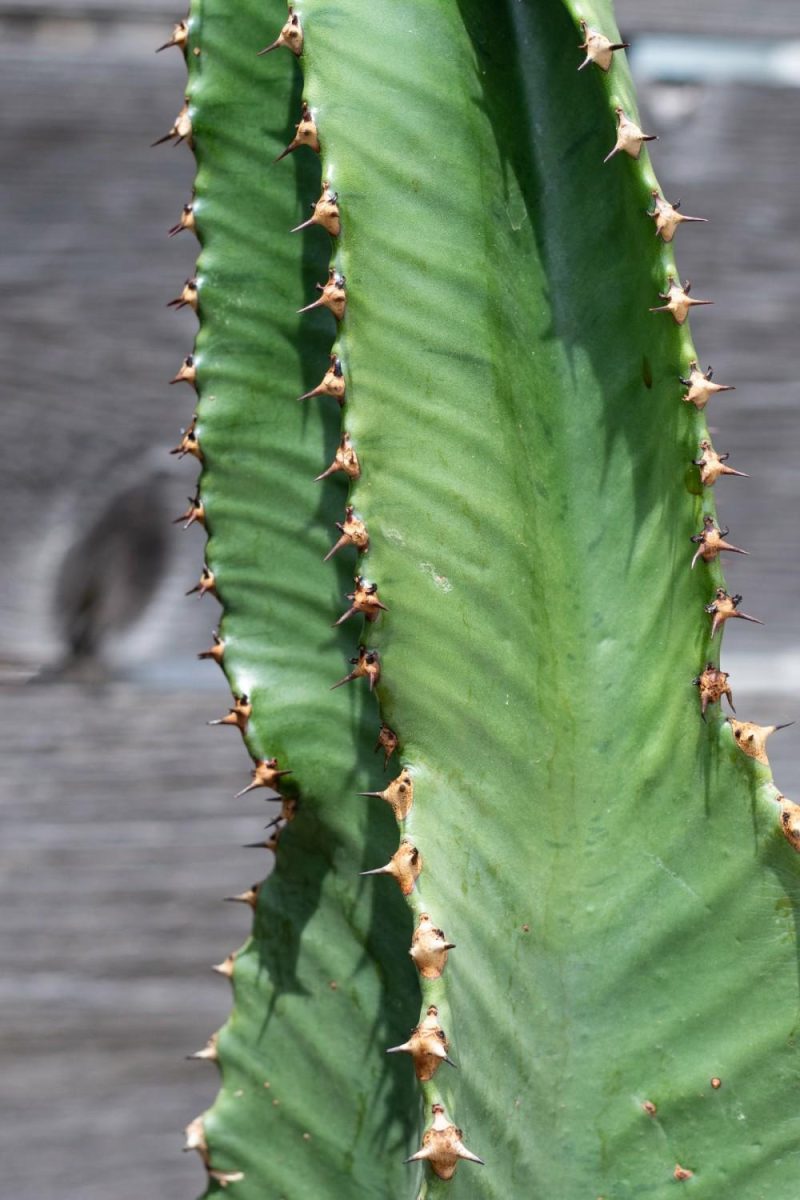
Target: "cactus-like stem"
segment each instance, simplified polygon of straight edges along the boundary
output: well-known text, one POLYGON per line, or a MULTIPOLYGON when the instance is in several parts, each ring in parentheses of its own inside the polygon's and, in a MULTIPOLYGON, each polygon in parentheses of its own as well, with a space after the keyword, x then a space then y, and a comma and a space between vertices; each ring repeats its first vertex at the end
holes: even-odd
POLYGON ((675 1181, 715 1177, 783 1199, 789 1178, 770 1117, 789 1103, 796 972, 795 952, 768 935, 775 903, 799 904, 796 812, 770 782, 765 728, 721 716, 732 689, 717 657, 730 607, 718 559, 726 544, 708 488, 720 474, 703 412, 716 390, 699 367, 686 316, 698 301, 677 271, 672 240, 681 222, 654 177, 617 31, 605 0, 506 3, 304 0, 290 9, 194 0, 187 30, 188 101, 169 136, 190 141, 199 162, 190 222, 203 247, 195 275, 173 303, 199 312, 198 344, 177 377, 198 390, 197 415, 178 449, 203 461, 198 505, 210 538, 201 583, 225 608, 219 639, 204 654, 224 666, 234 700, 222 723, 238 726, 255 764, 250 786, 278 794, 282 810, 261 842, 278 856, 271 880, 235 897, 255 910, 253 938, 216 968, 232 981, 236 1009, 213 1043, 224 1087, 189 1138, 207 1166, 210 1190, 235 1185, 241 1197, 346 1195, 444 1195, 460 1161, 486 1164, 469 1185, 483 1196, 668 1195, 675 1181), (697 1087, 705 1079, 736 1079, 754 1141, 697 1087), (772 1032, 753 1071, 746 1037, 769 1008, 772 1032), (670 1111, 669 1155, 640 1124, 670 1111), (720 1018, 719 996, 736 993, 720 1018))

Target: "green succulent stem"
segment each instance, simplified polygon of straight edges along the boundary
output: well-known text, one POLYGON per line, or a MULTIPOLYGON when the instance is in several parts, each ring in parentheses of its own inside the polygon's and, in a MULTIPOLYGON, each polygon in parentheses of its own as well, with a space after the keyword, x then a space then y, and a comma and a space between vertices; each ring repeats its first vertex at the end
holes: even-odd
POLYGON ((724 582, 719 560, 690 569, 693 536, 716 507, 690 464, 708 431, 704 413, 681 401, 680 378, 698 358, 688 327, 650 309, 677 271, 672 245, 655 236, 650 212, 657 183, 647 150, 602 161, 615 142, 615 108, 639 120, 623 51, 607 71, 579 67, 580 20, 620 41, 607 0, 550 2, 301 0, 293 9, 305 36, 299 60, 286 47, 256 58, 287 20, 284 5, 192 0, 187 47, 198 241, 197 427, 209 566, 222 607, 223 666, 232 691, 253 704, 244 740, 254 762, 275 758, 293 774, 277 786, 298 807, 279 835, 273 872, 259 890, 252 933, 233 962, 234 1009, 217 1037, 222 1089, 203 1120, 209 1196, 231 1187, 237 1197, 404 1196, 669 1198, 681 1163, 699 1196, 792 1197, 795 1132, 788 1117, 796 1070, 798 879, 768 766, 742 754, 717 703, 702 722, 692 678, 721 653, 702 608, 724 582), (438 1103, 486 1167, 462 1163, 452 1182, 403 1160, 417 1149, 438 1103), (417 1086, 407 1055, 385 1056, 435 1003, 458 1065, 417 1086), (418 979, 407 950, 422 911, 457 944, 440 979, 418 979), (356 570, 377 583, 388 610, 359 634, 357 618, 331 629, 356 570), (394 854, 400 833, 420 850, 425 866, 406 904, 390 879, 358 877, 394 854), (294 234, 325 179, 337 194, 343 228, 335 242, 318 226, 294 234), (370 550, 323 561, 348 502, 367 525, 370 550), (381 790, 404 767, 414 776, 414 807, 398 827, 387 805, 357 795, 381 790), (347 278, 347 311, 340 325, 322 308, 301 314, 333 267, 347 278), (361 643, 380 652, 381 676, 372 696, 362 678, 332 691, 361 643), (297 401, 323 378, 331 350, 341 358, 348 391, 342 416, 330 397, 297 401), (348 486, 341 473, 314 483, 346 429, 357 451, 362 474, 348 486), (322 142, 273 162, 289 142, 306 101, 322 142), (397 732, 400 750, 385 774, 372 748, 381 720, 397 732))

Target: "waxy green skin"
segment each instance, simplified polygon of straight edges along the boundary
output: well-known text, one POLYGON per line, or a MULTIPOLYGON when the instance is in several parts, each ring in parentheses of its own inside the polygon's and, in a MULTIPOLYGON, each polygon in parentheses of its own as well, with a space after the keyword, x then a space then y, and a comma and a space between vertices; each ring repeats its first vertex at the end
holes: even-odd
POLYGON ((197 179, 201 327, 197 343, 202 485, 231 689, 253 699, 247 748, 288 768, 301 808, 281 839, 275 871, 261 890, 253 935, 235 960, 233 1011, 218 1040, 223 1087, 204 1121, 213 1168, 246 1175, 229 1189, 240 1200, 341 1196, 660 1200, 673 1195, 675 1163, 691 1169, 695 1197, 793 1200, 797 1187, 798 874, 794 853, 779 833, 770 772, 739 753, 715 705, 703 725, 692 680, 720 651, 703 608, 723 581, 718 563, 690 568, 693 535, 714 506, 689 464, 708 428, 678 382, 696 355, 687 327, 649 311, 677 268, 647 215, 655 182, 647 153, 601 162, 616 139, 614 106, 637 118, 623 55, 607 74, 580 65, 578 17, 619 40, 608 4, 458 0, 308 0, 296 6, 306 35, 300 63, 286 50, 255 58, 285 22, 284 5, 193 0, 188 59, 197 179), (295 401, 323 378, 332 342, 344 363, 348 392, 344 417, 363 470, 349 497, 371 534, 367 557, 347 549, 323 565, 347 500, 343 477, 311 482, 332 459, 342 426, 335 400, 295 401), (408 906, 390 879, 357 875, 388 861, 400 838, 389 807, 354 793, 382 789, 405 763, 415 774, 415 805, 405 825, 426 865, 408 906), (416 1149, 437 1099, 487 1166, 461 1165, 449 1184, 402 1160, 416 1149), (406 1055, 385 1056, 436 1002, 459 1071, 446 1067, 420 1089, 406 1055), (421 985, 409 958, 413 911, 427 911, 456 945, 442 979, 421 985), (376 582, 389 611, 361 634, 357 619, 331 631, 356 568, 376 582), (297 316, 332 261, 348 278, 348 310, 340 331, 326 311, 297 316), (343 232, 335 247, 322 229, 291 235, 326 178, 339 195, 343 232), (361 680, 333 692, 361 638, 381 651, 380 711, 361 680), (301 96, 315 111, 323 161, 304 148, 272 167, 300 116, 301 96), (400 752, 385 775, 372 747, 382 718, 400 735, 400 752))

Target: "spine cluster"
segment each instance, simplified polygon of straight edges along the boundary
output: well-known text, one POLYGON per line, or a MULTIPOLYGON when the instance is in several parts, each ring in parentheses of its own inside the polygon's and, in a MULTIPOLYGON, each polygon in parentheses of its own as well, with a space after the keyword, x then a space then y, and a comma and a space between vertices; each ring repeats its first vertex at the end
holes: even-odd
MULTIPOLYGON (((387 863, 362 874, 392 876, 412 910, 416 921, 409 952, 419 976, 422 998, 421 1016, 405 1042, 386 1051, 410 1056, 430 1119, 419 1150, 406 1161, 425 1161, 440 1180, 451 1180, 460 1159, 481 1164, 483 1160, 466 1148, 462 1132, 448 1114, 435 1078, 442 1065, 452 1066, 450 1040, 439 1019, 443 978, 453 944, 430 916, 423 898, 425 872, 436 873, 414 844, 413 819, 415 792, 413 765, 402 762, 402 732, 381 723, 375 750, 383 750, 385 770, 396 753, 400 758, 400 771, 382 791, 361 794, 389 804, 398 825, 398 847, 387 863)), ((716 394, 733 389, 714 381, 711 369, 701 369, 687 329, 680 338, 684 360, 678 380, 686 390, 681 399, 690 409, 698 439, 698 457, 693 461, 704 496, 721 475, 741 476, 712 445, 703 411, 716 394)), ((681 223, 704 220, 687 216, 665 199, 645 158, 640 164, 653 200, 647 213, 661 242, 665 286, 651 312, 669 316, 683 327, 691 308, 712 303, 692 296, 689 282, 680 283, 670 246, 681 223)), ((701 530, 690 537, 696 547, 690 566, 711 566, 709 599, 704 611, 711 617, 710 642, 728 619, 736 618, 761 623, 740 609, 741 596, 728 594, 716 563, 721 553, 747 553, 727 541, 728 529, 720 528, 712 511, 704 512, 701 530)), ((296 801, 280 794, 281 780, 290 773, 273 758, 255 758, 251 781, 238 795, 260 787, 276 792, 283 806, 265 839, 255 844, 276 851, 282 829, 293 819, 296 801)), ((362 615, 365 627, 385 619, 389 609, 376 584, 357 567, 346 610, 333 622, 334 627, 362 615)), ((346 203, 324 178, 320 195, 311 206, 311 215, 291 232, 319 226, 335 241, 346 234, 346 203)), ((358 564, 370 550, 369 531, 353 505, 348 504, 337 527, 338 537, 323 560, 353 550, 358 564)), ((644 143, 653 140, 615 100, 611 73, 610 97, 617 124, 617 138, 604 161, 623 155, 639 160, 644 143)), ((370 692, 382 691, 380 652, 356 639, 348 671, 331 689, 363 679, 370 692)), ((340 327, 347 317, 348 283, 332 262, 326 281, 317 283, 318 296, 298 312, 327 307, 340 327)), ((699 692, 701 718, 724 698, 734 708, 728 673, 721 670, 711 657, 693 681, 699 692)), ((613 72, 614 53, 626 47, 581 21, 584 57, 578 66, 613 72)), ((346 411, 348 384, 342 361, 334 345, 323 379, 298 400, 332 400, 346 411)), ((299 150, 324 156, 325 130, 318 128, 315 111, 303 100, 295 134, 276 162, 299 150)), ((765 746, 768 735, 781 726, 759 726, 730 718, 729 723, 737 746, 749 757, 768 766, 765 746)), ((315 478, 319 482, 339 472, 355 483, 370 464, 362 464, 350 434, 344 428, 333 461, 315 478)), ((302 59, 306 35, 299 16, 290 5, 287 19, 275 40, 258 53, 265 55, 282 48, 302 59)), ((188 1125, 186 1148, 198 1150, 211 1178, 223 1187, 242 1178, 241 1172, 219 1172, 212 1165, 201 1116, 188 1125)), ((775 791, 781 830, 795 849, 800 851, 800 808, 775 791)), ((229 712, 211 725, 233 725, 246 735, 253 707, 247 695, 235 694, 229 712)), ((156 142, 193 143, 190 105, 187 97, 170 131, 156 142)), ((180 457, 190 454, 203 463, 195 415, 171 453, 180 457)), ((169 307, 198 307, 198 280, 189 278, 169 307)), ((178 522, 205 525, 204 504, 199 489, 178 522)), ((171 382, 197 387, 195 356, 189 354, 171 382)), ((174 45, 186 54, 189 40, 189 21, 180 21, 161 50, 174 45)), ((191 593, 216 595, 214 571, 206 564, 191 593)), ((189 201, 169 234, 195 230, 194 207, 189 201)), ((215 632, 213 645, 199 656, 224 664, 225 641, 215 632)), ((257 907, 259 884, 229 899, 257 907)), ((194 1058, 217 1060, 216 1034, 194 1058)), ((234 969, 234 954, 214 969, 230 978, 234 969)), ((674 1178, 687 1179, 692 1173, 677 1164, 674 1178)))
MULTIPOLYGON (((654 222, 656 236, 663 242, 664 290, 658 294, 663 303, 651 307, 650 312, 669 315, 682 330, 681 348, 686 366, 677 381, 686 389, 680 400, 694 410, 693 426, 697 436, 698 457, 691 462, 698 470, 699 481, 704 497, 722 475, 747 477, 745 473, 728 466, 728 453, 718 454, 714 449, 705 419, 705 408, 715 395, 735 389, 714 380, 711 366, 703 372, 685 324, 692 308, 714 303, 693 297, 689 280, 681 283, 670 246, 681 223, 705 222, 705 218, 689 217, 680 211, 680 202, 670 203, 663 196, 649 164, 643 161, 641 169, 651 193, 652 204, 647 213, 654 222)), ((717 561, 722 553, 749 554, 728 541, 729 529, 719 527, 710 497, 703 505, 702 528, 689 538, 696 547, 690 563, 691 569, 701 562, 710 566, 711 593, 704 611, 711 616, 710 641, 728 619, 738 618, 759 624, 763 622, 739 609, 742 596, 728 594, 717 561)), ((726 700, 734 711, 728 672, 720 670, 718 653, 716 663, 711 657, 692 682, 698 690, 701 716, 705 721, 708 707, 726 700)), ((644 142, 656 140, 654 135, 645 134, 619 104, 614 103, 618 138, 603 162, 623 153, 638 161, 644 142)), ((593 64, 606 74, 612 68, 614 52, 626 47, 624 43, 615 43, 582 20, 580 24, 584 39, 581 49, 587 54, 579 69, 593 64)), ((758 726, 728 718, 735 743, 745 754, 768 767, 765 745, 768 735, 785 725, 758 726)), ((781 830, 796 850, 800 848, 796 834, 800 809, 774 789, 774 798, 779 807, 781 830)), ((610 87, 613 102, 613 78, 610 87)))
MULTIPOLYGON (((387 1052, 409 1054, 432 1118, 419 1149, 408 1161, 426 1161, 440 1179, 451 1179, 460 1158, 481 1164, 482 1160, 465 1147, 462 1132, 448 1116, 442 1098, 433 1080, 442 1064, 454 1065, 449 1056, 449 1039, 439 1020, 439 1006, 434 1002, 435 982, 440 990, 449 952, 455 948, 427 913, 420 893, 424 863, 413 837, 414 776, 410 765, 402 765, 400 772, 382 791, 362 794, 389 803, 398 825, 399 847, 387 863, 362 874, 392 876, 417 918, 409 953, 418 972, 422 994, 422 1010, 419 1021, 403 1044, 388 1048, 387 1052)), ((347 595, 348 609, 333 623, 336 627, 354 617, 363 616, 365 627, 382 619, 389 608, 379 596, 378 585, 359 571, 355 572, 353 591, 347 595)), ((342 236, 345 202, 323 178, 320 196, 312 205, 311 216, 292 232, 319 225, 334 241, 342 236)), ((369 531, 353 505, 347 504, 343 519, 335 525, 340 535, 325 556, 326 562, 338 553, 354 550, 358 561, 368 554, 370 543, 369 531)), ((372 693, 382 681, 380 652, 361 643, 350 661, 351 670, 330 686, 335 689, 363 678, 372 693)), ((320 295, 299 312, 327 306, 339 324, 347 320, 347 282, 332 263, 327 281, 316 285, 320 295)), ((342 361, 333 346, 328 369, 318 385, 299 399, 333 399, 345 410, 347 401, 347 381, 342 361)), ((314 112, 304 100, 295 136, 277 160, 303 147, 322 155, 325 131, 318 128, 314 112)), ((360 478, 363 467, 349 433, 344 428, 334 460, 317 478, 323 479, 340 470, 353 482, 360 478)), ((277 39, 261 53, 284 47, 299 57, 303 54, 305 35, 298 15, 290 9, 289 17, 277 39)), ((401 737, 384 722, 378 732, 376 750, 383 749, 385 769, 401 743, 401 737)))

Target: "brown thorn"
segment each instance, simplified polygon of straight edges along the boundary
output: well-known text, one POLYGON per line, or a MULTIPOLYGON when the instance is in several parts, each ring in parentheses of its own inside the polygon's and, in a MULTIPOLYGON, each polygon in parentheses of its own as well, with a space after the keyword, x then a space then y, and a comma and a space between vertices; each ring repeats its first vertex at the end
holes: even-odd
POLYGON ((188 306, 197 312, 198 296, 198 285, 196 277, 186 280, 180 295, 167 303, 166 306, 172 308, 176 311, 188 306))
POLYGON ((741 722, 732 718, 726 718, 733 732, 736 744, 746 755, 755 759, 763 764, 768 766, 768 758, 766 752, 766 743, 768 738, 773 732, 789 727, 796 722, 790 722, 776 725, 760 726, 750 722, 741 722))
POLYGON ((371 693, 379 681, 381 672, 380 656, 377 650, 368 650, 363 644, 358 647, 358 656, 349 660, 354 666, 354 670, 336 683, 329 690, 334 690, 358 678, 364 677, 368 679, 369 689, 371 693))
POLYGON ((319 385, 297 398, 300 401, 320 395, 330 396, 338 400, 339 404, 343 406, 346 390, 346 385, 341 362, 337 355, 331 353, 329 365, 322 380, 319 385))
POLYGON ((236 956, 236 952, 232 952, 220 963, 212 966, 213 971, 230 979, 233 975, 236 956))
POLYGON ((183 50, 185 48, 188 38, 188 20, 182 20, 174 25, 170 38, 167 42, 157 48, 155 52, 158 53, 168 48, 176 46, 183 50))
POLYGON ((408 1040, 402 1044, 388 1048, 386 1052, 391 1054, 403 1052, 412 1055, 416 1077, 422 1082, 427 1082, 432 1079, 443 1062, 455 1068, 456 1064, 448 1056, 449 1043, 447 1037, 438 1020, 438 1008, 430 1004, 425 1017, 411 1033, 408 1040))
POLYGON ((334 628, 340 625, 351 616, 360 613, 364 615, 367 622, 373 622, 377 620, 381 611, 390 611, 377 597, 377 585, 364 580, 360 575, 356 575, 354 583, 355 589, 353 593, 347 595, 347 599, 353 601, 351 607, 333 624, 334 628))
POLYGON ((202 462, 203 457, 196 431, 197 414, 194 414, 192 421, 189 427, 182 431, 182 437, 179 443, 169 451, 170 455, 177 455, 181 460, 188 454, 192 455, 202 462))
POLYGON ((299 315, 321 306, 327 307, 333 314, 337 321, 341 321, 344 317, 346 309, 346 277, 337 273, 332 266, 329 270, 329 276, 325 285, 317 284, 315 285, 321 294, 317 300, 297 311, 299 315))
POLYGON ((216 596, 216 583, 214 573, 204 564, 200 580, 195 586, 191 588, 185 593, 187 596, 197 592, 200 598, 208 592, 216 596))
POLYGON ((383 747, 384 753, 384 770, 388 767, 389 759, 396 750, 398 745, 398 740, 397 736, 394 732, 387 724, 383 723, 380 728, 374 750, 376 752, 383 747))
POLYGON ((643 143, 653 140, 657 140, 656 135, 648 135, 643 132, 638 125, 627 117, 622 108, 618 106, 614 109, 617 119, 617 141, 612 149, 602 162, 606 163, 618 153, 625 152, 634 159, 638 159, 643 143))
POLYGON ((184 1152, 196 1150, 208 1170, 209 1164, 209 1152, 205 1132, 203 1116, 201 1115, 192 1120, 185 1128, 186 1143, 183 1147, 184 1152))
MULTIPOLYGON (((800 851, 800 807, 782 795, 778 795, 777 801, 779 805, 781 829, 782 833, 796 851, 800 851)), ((721 1082, 717 1080, 716 1087, 721 1086, 721 1082)), ((712 1080, 712 1087, 715 1086, 715 1081, 712 1080)))
POLYGON ((185 230, 194 232, 195 226, 194 207, 191 202, 183 206, 179 221, 172 227, 168 231, 168 236, 173 237, 185 230))
POLYGON ((390 875, 395 879, 399 886, 403 895, 410 895, 423 868, 423 860, 421 854, 408 838, 403 838, 398 849, 387 864, 375 869, 359 872, 362 876, 383 874, 390 875))
POLYGON ((258 897, 261 885, 255 882, 249 889, 244 892, 223 898, 227 902, 245 903, 254 910, 257 906, 258 897))
POLYGON ((185 513, 173 520, 172 524, 179 524, 184 521, 183 528, 186 531, 190 526, 196 522, 201 525, 205 525, 205 512, 203 504, 197 497, 194 498, 188 497, 190 506, 185 513))
POLYGON ((341 531, 341 536, 324 557, 323 561, 326 562, 331 558, 341 549, 349 545, 353 545, 359 553, 366 553, 369 548, 369 536, 364 522, 354 515, 354 509, 352 505, 347 505, 345 511, 345 518, 343 523, 336 522, 336 527, 341 531))
POLYGON ((292 774, 292 770, 284 769, 278 769, 278 762, 276 758, 258 760, 254 765, 251 783, 235 794, 234 798, 238 798, 251 791, 263 787, 277 791, 276 784, 282 777, 292 774))
POLYGON ((341 224, 338 203, 338 195, 329 188, 327 181, 323 181, 321 194, 319 199, 313 207, 313 211, 311 217, 291 230, 292 233, 300 231, 313 225, 320 225, 334 238, 339 237, 341 230, 341 224))
POLYGON ((198 659, 212 659, 216 662, 221 665, 223 657, 225 644, 223 640, 219 635, 217 631, 213 631, 212 635, 214 644, 208 649, 197 654, 198 659))
POLYGON ((322 474, 316 477, 314 481, 319 481, 341 470, 351 479, 358 479, 361 473, 360 462, 347 432, 343 432, 333 462, 322 474))
POLYGON ((580 25, 585 40, 578 48, 587 52, 586 57, 577 69, 580 71, 593 62, 603 71, 608 71, 611 65, 614 51, 629 48, 629 43, 611 43, 607 37, 598 31, 589 27, 588 23, 582 19, 580 25))
POLYGON ((275 41, 257 53, 257 56, 262 56, 285 45, 297 58, 302 54, 303 46, 303 31, 299 16, 294 13, 293 6, 289 4, 288 17, 275 41))
POLYGON ((690 297, 691 284, 687 280, 682 287, 680 281, 676 282, 673 276, 667 276, 667 292, 658 294, 668 302, 664 305, 650 308, 650 312, 669 312, 677 324, 682 325, 686 320, 691 307, 711 305, 714 301, 706 300, 698 300, 690 297))
POLYGON ((657 189, 650 192, 654 202, 654 208, 648 211, 648 215, 655 220, 656 235, 661 237, 664 242, 668 243, 672 241, 679 225, 684 222, 695 223, 707 223, 707 219, 687 216, 679 212, 680 200, 673 205, 667 202, 657 189))
POLYGON ((208 1040, 205 1046, 200 1050, 191 1054, 186 1056, 187 1060, 197 1060, 218 1061, 218 1034, 214 1032, 208 1040))
POLYGON ((245 693, 238 697, 234 697, 234 705, 224 717, 206 723, 210 726, 216 726, 229 725, 236 726, 242 733, 246 732, 252 710, 252 705, 249 698, 245 693))
POLYGON ((689 365, 689 377, 678 376, 680 380, 689 390, 682 398, 684 402, 693 403, 698 410, 703 410, 714 394, 734 390, 733 385, 720 385, 712 381, 713 372, 710 365, 704 374, 696 360, 692 360, 689 365))
POLYGON ((714 601, 704 606, 705 612, 712 616, 711 639, 715 637, 718 628, 727 620, 733 618, 739 618, 754 623, 763 624, 762 621, 748 614, 739 611, 738 605, 741 601, 741 595, 729 595, 724 588, 720 587, 716 591, 714 601))
POLYGON ((391 806, 396 820, 400 822, 405 820, 413 807, 414 799, 414 784, 412 775, 406 767, 401 772, 395 779, 391 781, 383 791, 378 791, 359 793, 362 797, 373 798, 380 798, 391 806))
POLYGON ((699 442, 700 458, 692 460, 694 465, 700 468, 700 478, 703 486, 713 486, 721 475, 730 475, 750 478, 746 473, 736 470, 726 465, 729 454, 725 453, 720 456, 716 453, 710 440, 705 438, 699 442))
POLYGON ((484 1165, 484 1161, 467 1149, 463 1142, 463 1131, 447 1120, 443 1104, 437 1103, 432 1105, 433 1123, 423 1134, 421 1149, 409 1157, 405 1162, 427 1161, 434 1173, 443 1180, 450 1180, 453 1176, 460 1159, 484 1165))
POLYGON ((442 930, 434 926, 428 913, 420 913, 418 920, 418 924, 413 934, 409 952, 421 977, 429 980, 439 978, 443 973, 446 966, 449 950, 456 948, 454 944, 447 941, 442 930))
POLYGON ((187 97, 170 130, 167 134, 150 144, 153 147, 174 139, 175 146, 187 139, 191 145, 192 126, 189 114, 189 101, 187 97))
POLYGON ((702 673, 693 680, 693 684, 698 687, 701 704, 701 715, 704 721, 707 708, 710 704, 720 702, 723 697, 727 698, 730 707, 735 713, 731 690, 728 683, 729 673, 722 671, 712 662, 708 662, 702 673))
POLYGON ((196 367, 194 355, 188 355, 184 360, 176 376, 169 381, 170 385, 185 382, 196 388, 196 367))
POLYGON ((729 543, 724 540, 729 530, 720 530, 716 525, 712 516, 706 514, 703 519, 703 532, 691 536, 690 541, 696 543, 698 548, 693 557, 691 565, 692 570, 701 556, 705 562, 713 562, 722 550, 748 556, 748 552, 729 543))

